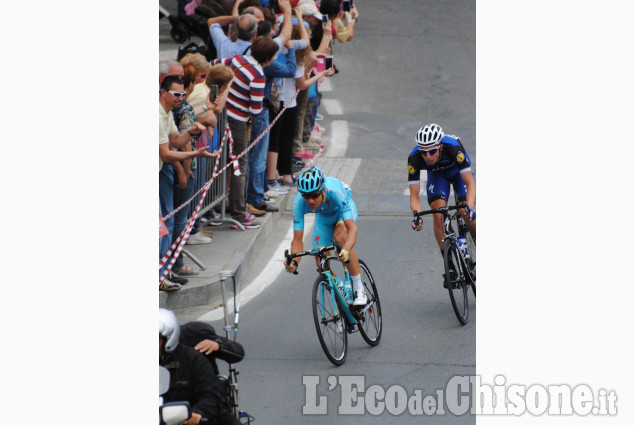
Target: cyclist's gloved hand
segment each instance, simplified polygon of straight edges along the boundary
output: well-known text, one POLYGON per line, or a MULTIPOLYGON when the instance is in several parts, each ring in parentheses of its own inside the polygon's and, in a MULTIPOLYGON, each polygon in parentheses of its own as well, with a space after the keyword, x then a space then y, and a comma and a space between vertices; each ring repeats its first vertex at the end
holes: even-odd
POLYGON ((341 249, 339 253, 340 260, 345 263, 349 261, 349 254, 347 250, 343 249, 341 249))
POLYGON ((297 261, 295 260, 291 260, 290 264, 284 263, 285 269, 288 273, 293 273, 297 271, 298 265, 297 261))
POLYGON ((422 228, 422 218, 420 217, 415 217, 412 221, 411 223, 411 227, 416 231, 420 231, 422 228))
POLYGON ((470 221, 472 221, 476 219, 476 211, 473 209, 469 209, 468 207, 468 216, 470 221))

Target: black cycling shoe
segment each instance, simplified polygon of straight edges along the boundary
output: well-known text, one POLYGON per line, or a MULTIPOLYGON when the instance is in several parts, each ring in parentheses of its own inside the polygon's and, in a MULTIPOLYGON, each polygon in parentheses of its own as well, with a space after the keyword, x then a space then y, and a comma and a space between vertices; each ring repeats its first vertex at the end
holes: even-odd
MULTIPOLYGON (((454 280, 453 281, 457 279, 458 275, 456 271, 453 266, 454 265, 450 265, 450 268, 451 280, 454 280)), ((443 287, 446 289, 448 289, 446 277, 445 273, 442 274, 443 280, 443 287)))

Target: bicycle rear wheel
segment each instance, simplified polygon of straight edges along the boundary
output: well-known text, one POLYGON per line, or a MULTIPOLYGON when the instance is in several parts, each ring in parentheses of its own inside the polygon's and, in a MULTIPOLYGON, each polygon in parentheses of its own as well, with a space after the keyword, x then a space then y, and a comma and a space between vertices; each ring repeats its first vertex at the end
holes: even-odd
POLYGON ((335 299, 335 295, 331 286, 326 278, 319 276, 314 283, 312 297, 314 322, 321 346, 329 361, 337 366, 342 365, 346 359, 347 351, 347 341, 346 322, 335 299))
POLYGON ((453 309, 457 318, 462 325, 466 324, 468 320, 468 301, 467 286, 462 265, 459 256, 458 247, 455 240, 447 238, 444 242, 444 256, 445 278, 445 285, 448 289, 453 309))
POLYGON ((360 312, 357 314, 358 328, 363 339, 371 346, 376 346, 380 341, 382 333, 382 319, 380 302, 376 286, 373 278, 367 265, 361 260, 359 260, 360 273, 364 288, 369 300, 370 307, 367 305, 361 308, 360 312))

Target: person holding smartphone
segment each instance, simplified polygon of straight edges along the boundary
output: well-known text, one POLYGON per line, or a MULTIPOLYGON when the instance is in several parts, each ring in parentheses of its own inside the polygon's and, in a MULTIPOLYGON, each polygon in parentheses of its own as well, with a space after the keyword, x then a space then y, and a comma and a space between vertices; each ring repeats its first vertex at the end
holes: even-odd
POLYGON ((337 40, 341 43, 353 41, 354 36, 354 29, 359 16, 357 8, 353 3, 352 0, 344 0, 342 3, 342 7, 335 20, 337 31, 337 40))

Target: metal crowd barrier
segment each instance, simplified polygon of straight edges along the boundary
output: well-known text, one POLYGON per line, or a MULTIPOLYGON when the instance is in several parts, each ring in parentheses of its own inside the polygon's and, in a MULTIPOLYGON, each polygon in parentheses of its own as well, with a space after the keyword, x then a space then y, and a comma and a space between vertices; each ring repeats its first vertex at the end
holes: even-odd
MULTIPOLYGON (((230 167, 216 177, 208 191, 199 212, 196 217, 199 220, 211 210, 220 204, 220 211, 215 218, 207 221, 220 224, 225 223, 237 224, 244 231, 244 226, 236 220, 226 216, 225 206, 227 195, 228 172, 232 172, 232 168, 230 167)), ((197 158, 196 178, 195 183, 194 193, 197 193, 213 176, 216 161, 221 161, 216 168, 217 172, 224 169, 227 164, 228 153, 230 148, 229 141, 225 141, 221 154, 216 160, 207 158, 197 158)), ((227 115, 225 109, 221 114, 217 114, 217 124, 216 128, 219 132, 218 143, 219 145, 224 138, 227 125, 227 115)), ((198 267, 204 270, 205 266, 184 247, 183 251, 198 267)), ((201 197, 195 197, 188 206, 188 217, 195 210, 201 197)), ((212 144, 213 134, 206 143, 212 144)), ((212 146, 213 149, 218 149, 218 146, 212 146)))

